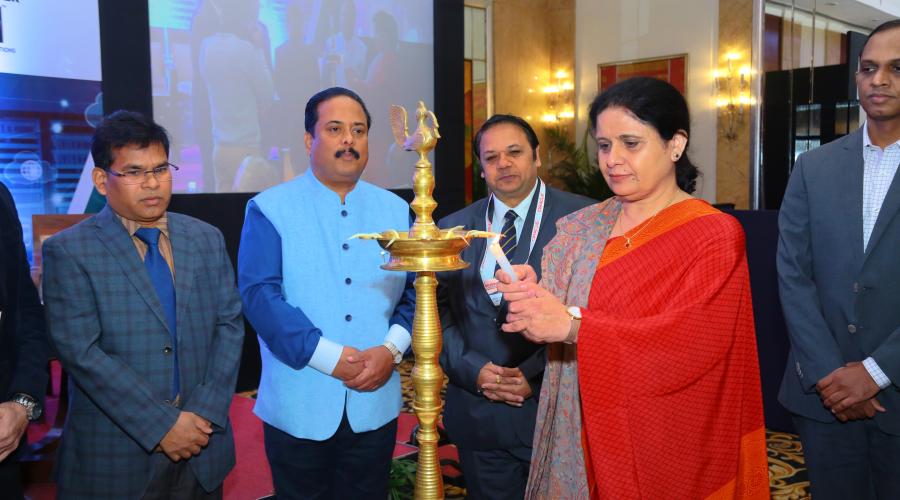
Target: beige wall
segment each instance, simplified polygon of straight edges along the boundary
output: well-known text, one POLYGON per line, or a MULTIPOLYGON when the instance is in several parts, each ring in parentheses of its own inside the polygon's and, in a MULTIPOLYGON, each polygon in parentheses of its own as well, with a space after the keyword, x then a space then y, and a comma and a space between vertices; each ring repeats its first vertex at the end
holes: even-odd
POLYGON ((697 195, 709 201, 716 201, 716 116, 712 75, 717 52, 719 0, 580 0, 576 3, 575 28, 576 94, 577 98, 576 119, 579 134, 583 133, 586 125, 588 106, 597 93, 597 65, 603 63, 673 55, 687 53, 687 98, 692 117, 689 153, 693 162, 701 169, 702 176, 698 183, 697 195))
MULTIPOLYGON (((541 92, 541 88, 549 83, 549 77, 559 69, 567 70, 571 76, 573 69, 575 0, 493 0, 492 5, 493 65, 494 113, 509 113, 525 117, 531 116, 530 122, 538 134, 541 144, 546 145, 544 130, 545 125, 539 119, 547 109, 548 98, 541 92)), ((542 147, 542 161, 547 165, 547 147, 542 147)))
MULTIPOLYGON (((690 156, 702 172, 696 195, 712 202, 734 202, 740 209, 749 206, 749 112, 738 126, 738 137, 733 140, 723 137, 715 104, 714 70, 725 65, 724 55, 735 50, 743 55, 740 64, 750 64, 752 0, 540 0, 493 0, 492 6, 494 112, 529 116, 542 141, 546 145, 540 116, 547 109, 547 98, 539 91, 557 69, 574 70, 574 106, 576 117, 570 127, 572 137, 580 139, 586 128, 587 108, 597 92, 597 64, 688 53, 687 99, 692 114, 690 156)), ((546 151, 542 151, 542 158, 546 165, 546 151)))
MULTIPOLYGON (((728 139, 722 132, 726 118, 720 115, 717 137, 717 169, 716 198, 719 203, 735 203, 737 209, 747 209, 749 205, 749 150, 750 146, 749 109, 745 109, 743 120, 736 123, 736 138, 728 139)), ((752 14, 753 0, 720 0, 719 19, 718 56, 719 68, 727 65, 725 56, 732 52, 738 54, 740 58, 735 64, 735 68, 750 64, 750 52, 752 41, 752 14)))

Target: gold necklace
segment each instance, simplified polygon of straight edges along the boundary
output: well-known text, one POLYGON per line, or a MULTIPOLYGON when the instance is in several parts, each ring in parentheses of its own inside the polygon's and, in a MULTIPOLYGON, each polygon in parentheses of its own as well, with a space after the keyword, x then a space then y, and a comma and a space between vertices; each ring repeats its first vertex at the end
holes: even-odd
POLYGON ((677 191, 674 196, 659 210, 631 236, 626 236, 623 234, 625 241, 624 247, 629 250, 632 246, 632 239, 636 238, 642 231, 652 223, 656 216, 671 205, 674 201, 678 194, 677 191))

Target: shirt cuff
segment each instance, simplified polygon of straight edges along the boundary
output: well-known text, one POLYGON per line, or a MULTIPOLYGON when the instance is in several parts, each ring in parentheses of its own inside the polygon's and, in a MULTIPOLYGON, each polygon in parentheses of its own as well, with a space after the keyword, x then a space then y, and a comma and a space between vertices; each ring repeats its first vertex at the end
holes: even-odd
POLYGON ((405 353, 410 346, 411 342, 411 334, 402 326, 398 324, 391 325, 387 334, 385 340, 394 344, 401 354, 405 353))
POLYGON ((311 367, 327 375, 332 375, 333 371, 340 360, 344 346, 321 336, 308 364, 311 367))
POLYGON ((886 389, 891 385, 891 381, 887 376, 880 368, 877 363, 872 357, 868 357, 863 361, 863 365, 880 389, 886 389))

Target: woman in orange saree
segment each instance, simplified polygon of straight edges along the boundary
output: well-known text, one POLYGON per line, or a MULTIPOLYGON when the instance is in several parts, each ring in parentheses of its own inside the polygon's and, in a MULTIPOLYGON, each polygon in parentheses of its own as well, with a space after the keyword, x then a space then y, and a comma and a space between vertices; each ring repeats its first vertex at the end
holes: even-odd
POLYGON ((679 499, 712 498, 769 498, 764 427, 744 235, 738 222, 691 195, 697 173, 686 157, 689 120, 683 97, 672 86, 654 79, 637 78, 619 83, 596 98, 590 113, 597 143, 600 169, 617 196, 559 220, 557 237, 544 249, 542 284, 535 283, 533 269, 517 265, 518 283, 498 271, 502 292, 510 303, 505 332, 519 332, 533 341, 550 343, 538 414, 527 498, 679 499))

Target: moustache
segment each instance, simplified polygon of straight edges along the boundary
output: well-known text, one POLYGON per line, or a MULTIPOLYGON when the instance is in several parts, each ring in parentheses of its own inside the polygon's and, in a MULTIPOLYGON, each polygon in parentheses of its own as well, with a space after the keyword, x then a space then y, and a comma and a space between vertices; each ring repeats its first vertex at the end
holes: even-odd
POLYGON ((360 153, 351 147, 347 149, 343 150, 339 150, 335 153, 335 157, 338 158, 342 157, 345 154, 349 152, 349 153, 353 155, 356 160, 360 159, 360 153))

